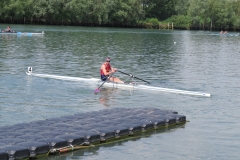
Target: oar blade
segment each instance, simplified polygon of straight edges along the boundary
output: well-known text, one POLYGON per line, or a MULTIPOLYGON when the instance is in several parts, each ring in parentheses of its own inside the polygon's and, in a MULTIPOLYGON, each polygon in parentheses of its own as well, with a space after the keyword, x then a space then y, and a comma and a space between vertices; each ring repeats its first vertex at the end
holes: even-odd
POLYGON ((94 93, 96 93, 100 92, 100 89, 98 88, 94 90, 94 93))

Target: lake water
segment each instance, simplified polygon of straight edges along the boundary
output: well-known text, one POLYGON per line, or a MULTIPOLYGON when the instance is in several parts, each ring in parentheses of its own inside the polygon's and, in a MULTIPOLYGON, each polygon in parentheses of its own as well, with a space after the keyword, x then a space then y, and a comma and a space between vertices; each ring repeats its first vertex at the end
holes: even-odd
MULTIPOLYGON (((239 115, 240 111, 240 36, 219 36, 218 32, 200 31, 159 30, 79 27, 26 25, 11 25, 12 29, 23 32, 39 32, 44 31, 46 35, 36 36, 0 35, 0 125, 3 126, 68 115, 119 107, 132 108, 136 107, 141 108, 152 107, 178 111, 179 114, 186 116, 188 121, 183 127, 158 131, 133 139, 64 154, 57 156, 45 157, 41 160, 102 159, 114 159, 118 160, 127 159, 136 159, 140 160, 151 159, 181 160, 186 159, 196 160, 203 159, 220 160, 239 159, 240 131, 239 115), (148 81, 154 86, 210 93, 211 98, 142 90, 129 90, 105 88, 98 94, 93 94, 98 85, 88 85, 84 83, 34 77, 26 75, 27 67, 32 65, 34 73, 38 73, 90 78, 91 77, 99 77, 99 68, 107 56, 111 57, 111 64, 118 69, 148 81)), ((129 77, 120 73, 114 74, 124 80, 129 80, 129 77)), ((0 28, 4 29, 8 26, 1 24, 0 28)), ((234 31, 229 34, 238 34, 234 31)))

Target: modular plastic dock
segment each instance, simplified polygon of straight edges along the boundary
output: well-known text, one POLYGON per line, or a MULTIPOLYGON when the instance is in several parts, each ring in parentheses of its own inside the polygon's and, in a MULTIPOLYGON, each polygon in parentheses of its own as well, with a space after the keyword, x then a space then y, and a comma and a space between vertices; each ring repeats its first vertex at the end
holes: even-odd
POLYGON ((9 160, 31 158, 36 158, 41 155, 45 155, 65 152, 88 147, 92 145, 108 142, 133 136, 133 137, 139 133, 145 132, 149 130, 157 129, 171 125, 175 125, 179 123, 186 123, 186 116, 178 114, 176 111, 162 110, 155 108, 113 108, 99 111, 95 111, 86 113, 80 113, 67 116, 63 116, 59 118, 54 118, 27 123, 23 123, 10 126, 4 126, 0 127, 0 160, 9 160))

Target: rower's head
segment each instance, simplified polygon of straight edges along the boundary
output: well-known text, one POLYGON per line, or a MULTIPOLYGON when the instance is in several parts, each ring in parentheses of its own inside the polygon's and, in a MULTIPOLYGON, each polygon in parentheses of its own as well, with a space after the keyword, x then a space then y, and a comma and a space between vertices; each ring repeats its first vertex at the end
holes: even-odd
POLYGON ((108 56, 106 59, 107 60, 105 61, 110 63, 110 58, 108 56))

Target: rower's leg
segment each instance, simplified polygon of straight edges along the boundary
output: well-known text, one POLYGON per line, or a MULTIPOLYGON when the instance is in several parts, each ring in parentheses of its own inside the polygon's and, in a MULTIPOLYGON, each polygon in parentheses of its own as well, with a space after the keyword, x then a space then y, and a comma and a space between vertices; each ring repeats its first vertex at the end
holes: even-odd
POLYGON ((117 79, 118 83, 125 83, 123 81, 118 78, 117 79))
POLYGON ((120 80, 120 79, 115 77, 111 77, 110 80, 111 81, 118 83, 124 83, 124 82, 120 80))

